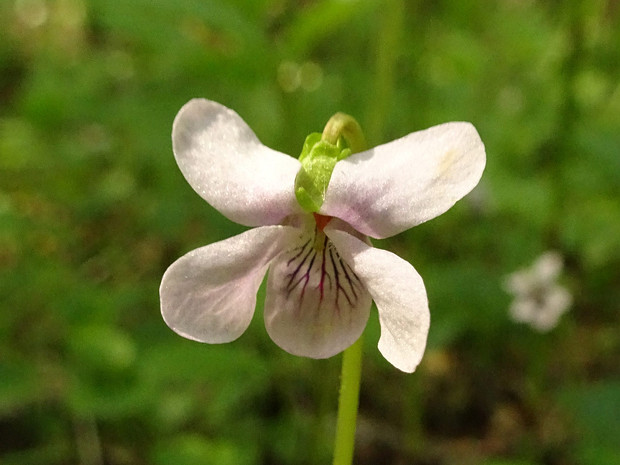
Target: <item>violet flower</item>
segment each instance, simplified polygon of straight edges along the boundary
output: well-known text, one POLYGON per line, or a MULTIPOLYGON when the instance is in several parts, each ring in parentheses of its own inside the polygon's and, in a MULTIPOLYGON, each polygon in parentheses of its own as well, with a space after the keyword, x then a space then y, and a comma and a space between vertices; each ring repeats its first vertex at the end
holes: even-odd
POLYGON ((473 125, 461 121, 431 127, 337 161, 321 195, 322 204, 310 213, 296 199, 296 178, 303 166, 299 160, 266 147, 235 112, 215 102, 196 98, 187 103, 175 118, 172 135, 174 154, 182 173, 195 191, 229 220, 254 228, 231 238, 193 250, 174 262, 163 275, 160 291, 162 318, 179 335, 205 343, 223 343, 235 340, 248 328, 255 309, 257 290, 269 269, 264 310, 265 327, 272 340, 290 354, 323 359, 341 352, 355 342, 365 330, 373 299, 378 309, 381 332, 378 348, 387 360, 402 371, 412 372, 420 362, 425 348, 430 319, 427 297, 422 278, 409 263, 388 251, 372 247, 369 238, 387 238, 442 214, 477 185, 485 165, 485 149, 473 125))

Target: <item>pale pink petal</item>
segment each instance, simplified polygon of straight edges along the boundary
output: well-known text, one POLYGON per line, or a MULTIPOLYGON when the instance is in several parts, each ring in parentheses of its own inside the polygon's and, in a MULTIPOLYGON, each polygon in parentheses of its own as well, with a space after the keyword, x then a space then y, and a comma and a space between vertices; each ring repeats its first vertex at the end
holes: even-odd
POLYGON ((178 165, 186 179, 196 192, 221 213, 235 222, 249 226, 277 224, 287 215, 301 211, 294 196, 294 179, 300 167, 298 160, 264 146, 237 113, 217 103, 203 99, 193 99, 181 108, 174 121, 172 136, 173 148, 178 165))
POLYGON ((337 163, 333 172, 320 213, 341 218, 362 233, 375 238, 383 238, 392 236, 437 216, 444 212, 476 186, 484 169, 486 157, 484 147, 476 130, 470 123, 454 122, 435 126, 425 130, 412 133, 402 138, 367 151, 355 154, 337 163))
POLYGON ((344 350, 359 338, 367 322, 371 304, 371 299, 361 282, 333 245, 322 232, 307 228, 270 266, 264 316, 267 330, 273 341, 283 349, 292 354, 314 358, 328 358, 344 350))
POLYGON ((337 228, 337 222, 333 220, 325 229, 325 233, 330 237, 342 257, 350 266, 363 283, 377 305, 381 329, 381 334, 378 346, 380 351, 387 360, 397 368, 406 372, 413 372, 421 360, 425 349, 430 320, 426 291, 421 277, 409 263, 390 252, 372 247, 365 242, 337 228))
POLYGON ((248 327, 255 309, 257 291, 271 261, 281 250, 282 246, 296 236, 296 229, 288 226, 265 226, 250 230, 228 239, 191 251, 173 263, 164 274, 160 289, 161 312, 167 325, 180 335, 193 340, 210 343, 222 343, 231 341, 239 337, 248 327))

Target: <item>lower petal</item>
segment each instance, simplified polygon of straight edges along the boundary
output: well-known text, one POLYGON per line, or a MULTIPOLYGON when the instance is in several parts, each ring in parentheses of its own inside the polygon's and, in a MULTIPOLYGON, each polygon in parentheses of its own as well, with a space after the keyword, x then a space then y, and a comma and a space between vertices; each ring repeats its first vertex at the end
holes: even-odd
POLYGON ((256 301, 256 294, 271 260, 281 251, 282 244, 287 242, 297 234, 295 228, 284 226, 266 226, 253 229, 231 238, 191 251, 173 263, 164 274, 160 289, 161 310, 163 318, 170 328, 182 336, 197 341, 211 343, 220 343, 229 342, 239 337, 247 328, 254 312, 256 301))
POLYGON ((319 229, 307 229, 291 246, 277 257, 270 267, 265 307, 265 322, 268 333, 275 343, 291 354, 315 358, 328 358, 344 350, 359 338, 367 322, 371 304, 371 298, 360 280, 347 263, 343 260, 333 244, 319 229))
POLYGON ((343 259, 347 261, 368 290, 378 309, 381 328, 381 335, 378 346, 384 357, 397 368, 406 372, 413 372, 421 360, 425 349, 430 320, 426 291, 421 277, 409 263, 392 253, 384 250, 375 248, 346 232, 337 229, 330 223, 324 230, 338 249, 343 259))

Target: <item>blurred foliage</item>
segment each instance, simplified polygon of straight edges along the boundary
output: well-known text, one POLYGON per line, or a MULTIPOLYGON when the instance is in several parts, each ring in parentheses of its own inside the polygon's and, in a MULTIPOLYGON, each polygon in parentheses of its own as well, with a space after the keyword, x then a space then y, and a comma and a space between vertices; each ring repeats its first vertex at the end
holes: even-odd
POLYGON ((232 345, 206 346, 181 339, 166 327, 159 315, 158 286, 164 269, 184 252, 242 231, 195 195, 175 165, 170 142, 171 123, 178 109, 190 98, 204 96, 237 110, 267 145, 297 157, 306 134, 319 130, 336 110, 356 115, 374 145, 434 124, 454 120, 473 121, 487 147, 488 165, 480 186, 446 215, 378 245, 388 247, 414 264, 426 281, 433 319, 427 353, 416 374, 402 375, 381 358, 376 348, 379 331, 375 313, 367 330, 356 464, 608 465, 620 463, 620 364, 620 5, 616 0, 568 1, 513 0, 509 1, 249 0, 3 0, 0 4, 0 461, 4 465, 57 464, 230 464, 241 465, 330 463, 340 358, 321 361, 296 358, 278 349, 266 336, 259 310, 248 332, 232 345), (549 249, 561 251, 567 263, 563 280, 573 294, 574 306, 553 331, 543 335, 508 320, 509 297, 502 288, 504 277, 549 249))

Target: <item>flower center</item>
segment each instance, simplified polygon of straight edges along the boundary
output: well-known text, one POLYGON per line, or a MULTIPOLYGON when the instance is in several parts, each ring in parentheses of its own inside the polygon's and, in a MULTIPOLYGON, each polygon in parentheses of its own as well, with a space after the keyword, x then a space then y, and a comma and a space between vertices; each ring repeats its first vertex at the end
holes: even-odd
POLYGON ((332 218, 331 216, 326 216, 315 213, 313 213, 317 227, 320 232, 323 232, 324 227, 329 223, 332 218))

